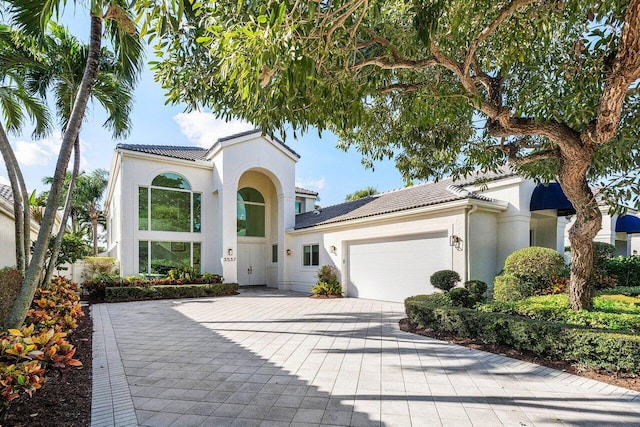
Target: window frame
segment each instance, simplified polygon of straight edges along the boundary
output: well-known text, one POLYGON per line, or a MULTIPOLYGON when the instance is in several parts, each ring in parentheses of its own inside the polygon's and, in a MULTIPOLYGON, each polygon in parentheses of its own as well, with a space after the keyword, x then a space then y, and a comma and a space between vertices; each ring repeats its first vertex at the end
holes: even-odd
POLYGON ((189 267, 195 267, 195 259, 199 256, 199 271, 203 273, 202 264, 202 256, 203 246, 202 241, 171 240, 145 239, 138 239, 138 254, 137 258, 138 268, 138 274, 148 275, 156 273, 151 273, 152 269, 152 243, 169 243, 172 249, 176 243, 176 247, 184 244, 184 248, 190 252, 189 263, 189 267), (142 271, 140 261, 141 251, 140 251, 142 243, 146 243, 146 264, 145 271, 142 271), (199 245, 199 253, 196 255, 195 251, 196 245, 199 245))
POLYGON ((236 191, 236 236, 243 238, 247 237, 250 238, 260 238, 262 239, 267 237, 267 204, 263 194, 257 189, 253 187, 242 187, 236 191), (245 221, 245 234, 239 234, 239 227, 238 208, 242 202, 242 206, 252 206, 261 207, 263 210, 263 223, 262 225, 263 235, 250 235, 246 234, 248 229, 249 219, 248 211, 245 207, 245 212, 246 216, 245 221), (240 196, 240 192, 246 189, 251 189, 257 193, 263 201, 262 202, 246 201, 240 196))
POLYGON ((138 185, 137 201, 138 207, 138 231, 170 232, 171 233, 202 233, 202 192, 194 191, 193 187, 189 181, 183 175, 173 172, 165 172, 156 174, 149 185, 138 185), (184 193, 189 193, 189 230, 158 230, 152 228, 152 220, 151 213, 153 201, 151 196, 153 189, 168 191, 174 191, 184 193), (168 173, 179 176, 185 181, 190 189, 185 189, 159 186, 151 184, 157 177, 168 173), (146 190, 146 218, 140 218, 140 197, 143 189, 146 190), (199 197, 200 209, 199 228, 195 227, 195 203, 197 195, 199 197), (143 227, 144 219, 146 219, 146 226, 143 227))
POLYGON ((303 244, 301 253, 302 255, 302 268, 314 268, 320 266, 320 247, 319 243, 311 243, 307 244, 303 244), (317 247, 317 258, 315 265, 313 257, 314 251, 313 252, 314 247, 317 247), (305 251, 308 246, 309 250, 309 264, 306 263, 306 253, 305 251))

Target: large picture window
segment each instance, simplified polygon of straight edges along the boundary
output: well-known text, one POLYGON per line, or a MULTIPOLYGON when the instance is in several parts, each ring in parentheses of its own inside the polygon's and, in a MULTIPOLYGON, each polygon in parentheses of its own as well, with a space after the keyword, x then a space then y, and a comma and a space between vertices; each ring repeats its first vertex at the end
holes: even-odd
POLYGON ((252 188, 247 187, 238 191, 237 196, 237 235, 242 236, 265 237, 265 202, 263 197, 260 192, 252 188))
POLYGON ((139 273, 144 274, 157 274, 166 275, 170 269, 181 267, 192 267, 199 272, 201 271, 201 242, 139 241, 139 273))
POLYGON ((192 192, 190 184, 182 177, 173 173, 166 173, 156 176, 153 180, 150 187, 139 187, 139 230, 193 232, 201 232, 201 210, 202 198, 201 194, 192 192))

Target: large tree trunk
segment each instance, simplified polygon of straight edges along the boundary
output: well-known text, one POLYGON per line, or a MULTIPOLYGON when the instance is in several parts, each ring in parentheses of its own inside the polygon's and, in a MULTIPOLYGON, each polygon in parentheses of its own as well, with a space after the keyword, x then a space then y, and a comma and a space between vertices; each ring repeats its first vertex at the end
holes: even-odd
POLYGON ((43 218, 31 261, 26 271, 22 286, 10 313, 6 321, 5 328, 20 328, 24 321, 29 307, 33 299, 42 271, 49 242, 62 193, 66 171, 74 144, 78 136, 91 91, 99 69, 102 32, 102 18, 92 14, 91 18, 90 39, 88 57, 82 80, 61 146, 57 163, 43 218))
POLYGON ((42 285, 46 289, 49 285, 55 268, 62 244, 64 235, 66 231, 66 226, 71 209, 72 201, 72 197, 77 177, 79 172, 80 156, 80 150, 79 135, 74 144, 74 164, 69 184, 63 213, 59 229, 52 249, 50 258, 42 285))
POLYGON ((588 184, 586 174, 593 155, 593 150, 589 147, 584 147, 571 154, 571 158, 562 158, 561 162, 558 179, 565 194, 576 210, 576 219, 569 231, 569 239, 571 243, 571 250, 572 256, 570 272, 570 299, 571 307, 575 310, 592 308, 593 291, 592 286, 593 260, 593 240, 601 228, 602 222, 602 216, 593 193, 588 184))

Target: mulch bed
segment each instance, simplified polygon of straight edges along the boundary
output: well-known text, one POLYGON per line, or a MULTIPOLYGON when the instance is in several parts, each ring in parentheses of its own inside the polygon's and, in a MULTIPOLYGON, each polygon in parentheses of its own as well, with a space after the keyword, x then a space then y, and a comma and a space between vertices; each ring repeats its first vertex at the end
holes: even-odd
POLYGON ((640 392, 640 378, 636 377, 620 375, 586 369, 575 366, 568 362, 546 358, 531 352, 518 350, 505 345, 488 344, 480 341, 471 339, 458 337, 440 333, 427 328, 420 327, 412 323, 407 319, 404 319, 399 322, 401 330, 476 349, 507 356, 516 359, 523 360, 599 381, 640 392))
POLYGON ((75 368, 60 374, 54 372, 49 376, 41 389, 35 392, 32 399, 25 395, 12 402, 6 418, 2 423, 3 426, 38 427, 46 427, 55 426, 74 427, 89 426, 91 413, 92 371, 92 338, 93 326, 88 307, 83 307, 85 315, 78 319, 78 328, 69 336, 69 340, 76 348, 75 358, 83 362, 83 367, 79 369, 75 368))

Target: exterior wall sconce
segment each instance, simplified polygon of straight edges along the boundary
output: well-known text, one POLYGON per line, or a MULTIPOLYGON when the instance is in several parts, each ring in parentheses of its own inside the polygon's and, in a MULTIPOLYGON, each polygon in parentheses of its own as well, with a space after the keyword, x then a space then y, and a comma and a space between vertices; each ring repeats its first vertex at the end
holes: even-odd
POLYGON ((230 248, 228 250, 228 256, 233 256, 233 250, 234 249, 230 248))
POLYGON ((291 249, 287 249, 286 251, 286 255, 289 256, 293 253, 292 252, 291 249))
POLYGON ((462 240, 459 236, 455 235, 451 235, 449 244, 452 248, 453 247, 458 250, 462 250, 462 240))
POLYGON ((337 249, 336 246, 332 246, 334 245, 330 246, 330 251, 332 254, 336 254, 337 249))

